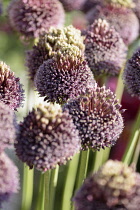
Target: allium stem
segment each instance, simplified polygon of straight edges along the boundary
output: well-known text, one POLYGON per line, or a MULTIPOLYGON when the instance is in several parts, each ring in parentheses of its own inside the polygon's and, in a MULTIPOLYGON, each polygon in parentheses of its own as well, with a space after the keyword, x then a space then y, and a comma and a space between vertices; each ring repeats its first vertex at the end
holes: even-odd
POLYGON ((123 162, 129 165, 131 162, 132 157, 134 153, 136 146, 140 138, 140 110, 139 110, 136 121, 135 120, 136 124, 135 122, 134 126, 132 130, 132 133, 130 139, 130 140, 127 146, 124 154, 122 160, 123 162))
POLYGON ((34 172, 33 168, 31 171, 25 163, 24 165, 24 169, 23 184, 22 199, 22 203, 21 210, 27 210, 31 209, 32 200, 33 190, 33 178, 34 172))
POLYGON ((116 91, 115 90, 116 97, 119 101, 120 103, 121 101, 124 89, 124 84, 123 83, 122 76, 124 68, 122 68, 120 72, 117 84, 116 91))
POLYGON ((44 210, 44 205, 45 191, 44 187, 45 183, 44 174, 41 173, 40 176, 40 183, 38 195, 37 203, 36 210, 41 209, 39 210, 44 210))
POLYGON ((54 201, 56 189, 58 178, 59 166, 57 165, 55 169, 51 170, 50 185, 50 210, 53 210, 54 205, 54 201))
POLYGON ((79 154, 76 154, 73 159, 69 162, 66 178, 65 186, 64 188, 63 197, 62 210, 70 210, 71 208, 72 202, 71 204, 71 199, 73 195, 74 187, 77 171, 79 160, 79 154))
POLYGON ((137 165, 140 153, 140 134, 139 136, 138 143, 137 143, 135 151, 133 157, 132 162, 136 164, 137 165))
POLYGON ((96 153, 95 154, 93 166, 93 170, 91 171, 96 172, 98 170, 101 165, 102 165, 103 161, 104 150, 103 149, 99 151, 94 152, 96 153))
POLYGON ((44 175, 44 187, 45 191, 44 206, 44 210, 50 210, 50 171, 48 170, 44 175))

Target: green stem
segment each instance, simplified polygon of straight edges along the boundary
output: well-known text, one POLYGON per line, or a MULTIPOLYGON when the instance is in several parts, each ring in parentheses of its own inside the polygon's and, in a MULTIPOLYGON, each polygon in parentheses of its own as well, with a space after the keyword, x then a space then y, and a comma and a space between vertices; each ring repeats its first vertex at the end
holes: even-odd
POLYGON ((124 86, 122 78, 122 74, 123 74, 124 67, 123 67, 120 72, 117 84, 116 91, 115 90, 116 97, 119 101, 120 103, 121 101, 124 89, 124 86))
POLYGON ((133 156, 132 163, 136 163, 134 164, 137 165, 140 153, 140 135, 139 133, 138 144, 137 143, 136 148, 133 156))
POLYGON ((140 109, 137 116, 136 123, 134 125, 132 134, 130 138, 130 140, 127 146, 124 154, 122 160, 123 162, 129 165, 131 161, 132 157, 134 153, 134 151, 136 147, 137 143, 139 139, 140 131, 140 109))
POLYGON ((56 168, 51 171, 50 186, 50 210, 53 210, 54 205, 54 201, 56 189, 58 178, 59 167, 57 164, 56 168))
POLYGON ((67 210, 65 209, 70 210, 71 208, 71 199, 73 195, 74 187, 76 176, 79 160, 79 154, 76 154, 74 157, 69 163, 68 167, 66 180, 64 190, 63 195, 62 210, 67 210))
POLYGON ((104 151, 102 148, 100 151, 96 151, 94 155, 95 155, 94 158, 94 160, 92 172, 96 172, 102 164, 103 160, 103 157, 104 151))
POLYGON ((81 151, 80 156, 79 167, 78 172, 78 176, 76 182, 76 189, 80 189, 79 188, 82 184, 84 179, 86 178, 87 170, 89 155, 89 150, 85 151, 81 151))
POLYGON ((45 183, 44 174, 41 173, 40 176, 40 184, 39 188, 38 197, 37 201, 36 210, 44 210, 44 203, 45 191, 44 187, 45 183))
POLYGON ((33 178, 34 172, 33 168, 31 171, 25 163, 24 165, 24 169, 23 184, 22 199, 22 203, 21 210, 30 210, 31 208, 32 201, 33 191, 33 178))
POLYGON ((49 187, 50 183, 50 172, 49 169, 46 173, 45 171, 44 178, 44 187, 45 191, 44 204, 44 210, 50 210, 50 185, 49 187))

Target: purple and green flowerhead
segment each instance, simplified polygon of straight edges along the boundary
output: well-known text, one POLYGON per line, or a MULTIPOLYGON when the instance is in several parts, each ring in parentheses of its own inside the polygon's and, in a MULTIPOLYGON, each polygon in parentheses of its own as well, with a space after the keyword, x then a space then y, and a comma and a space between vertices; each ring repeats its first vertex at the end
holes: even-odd
POLYGON ((123 128, 123 119, 121 113, 124 110, 120 110, 121 106, 115 96, 110 90, 111 89, 107 89, 103 86, 104 87, 98 87, 96 84, 95 87, 86 91, 88 92, 75 99, 71 100, 69 100, 67 104, 64 105, 63 110, 68 110, 70 115, 71 115, 74 123, 79 132, 79 133, 81 140, 82 150, 86 150, 89 148, 95 150, 99 150, 106 147, 110 147, 114 145, 122 132, 123 128))
POLYGON ((17 167, 13 164, 13 163, 8 157, 5 153, 0 153, 0 207, 1 207, 3 202, 8 200, 13 193, 17 193, 19 189, 19 175, 17 167))
POLYGON ((67 111, 63 113, 60 106, 56 104, 50 104, 42 105, 40 104, 34 109, 24 118, 23 122, 20 123, 15 145, 16 153, 20 160, 24 162, 31 168, 34 166, 35 168, 44 172, 50 169, 55 168, 57 164, 64 164, 73 157, 73 155, 79 152, 80 148, 80 140, 75 126, 70 116, 67 111))
POLYGON ((95 20, 93 24, 88 27, 84 32, 85 37, 84 41, 85 47, 85 57, 87 61, 89 66, 95 75, 97 76, 105 74, 110 75, 118 75, 126 60, 127 52, 127 48, 124 43, 118 32, 113 28, 115 27, 111 27, 109 23, 105 20, 97 19, 99 20, 95 20))
POLYGON ((129 167, 123 163, 118 161, 108 160, 98 171, 91 176, 87 178, 81 188, 76 193, 73 199, 75 206, 76 210, 127 210, 137 210, 140 203, 139 197, 140 195, 140 174, 134 172, 133 168, 129 167))
POLYGON ((57 0, 12 0, 12 1, 9 6, 8 11, 9 19, 12 27, 18 32, 22 35, 27 38, 35 38, 40 36, 43 32, 48 31, 48 29, 52 26, 59 28, 57 27, 62 27, 64 23, 64 10, 62 4, 57 0))
POLYGON ((15 110, 21 106, 24 99, 24 91, 21 84, 20 83, 20 79, 13 74, 15 73, 11 71, 10 67, 5 64, 5 63, 1 61, 0 64, 0 101, 4 103, 10 107, 11 109, 15 110))
POLYGON ((83 38, 81 35, 81 31, 75 28, 71 25, 60 29, 58 29, 51 27, 48 32, 44 33, 44 35, 40 36, 39 40, 33 47, 33 49, 27 52, 26 62, 27 68, 28 66, 29 75, 32 80, 34 80, 35 75, 40 65, 42 65, 44 61, 46 61, 51 58, 58 54, 63 54, 61 55, 69 54, 70 56, 81 55, 84 53, 84 49, 83 38))
POLYGON ((124 70, 123 75, 123 77, 124 83, 128 91, 131 95, 131 96, 135 96, 139 98, 140 100, 140 47, 127 62, 126 67, 124 70))

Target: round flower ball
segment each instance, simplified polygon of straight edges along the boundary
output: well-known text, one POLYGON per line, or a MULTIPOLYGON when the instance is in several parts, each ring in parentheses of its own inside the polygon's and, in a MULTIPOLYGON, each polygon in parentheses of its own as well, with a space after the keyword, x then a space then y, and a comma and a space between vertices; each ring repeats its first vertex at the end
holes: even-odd
POLYGON ((68 99, 70 99, 74 98, 78 96, 84 91, 85 91, 87 87, 94 87, 95 83, 95 81, 93 75, 86 62, 80 58, 65 56, 63 56, 55 59, 51 59, 43 63, 39 68, 36 74, 35 81, 35 85, 40 95, 41 96, 45 97, 45 99, 51 102, 56 102, 60 104, 66 103, 68 99))
POLYGON ((138 0, 134 0, 135 6, 133 9, 133 10, 137 16, 139 20, 139 24, 140 22, 140 1, 138 0))
POLYGON ((41 104, 36 107, 38 108, 32 110, 24 119, 24 121, 20 123, 15 145, 16 153, 20 160, 24 162, 31 168, 34 166, 35 168, 44 172, 50 169, 55 168, 57 164, 64 164, 73 157, 73 155, 79 151, 80 147, 80 142, 77 130, 70 116, 67 111, 63 113, 60 106, 56 104, 50 104, 42 105, 41 104))
POLYGON ((84 43, 85 45, 85 57, 87 61, 89 66, 95 75, 100 75, 104 74, 111 75, 118 75, 126 60, 127 52, 127 48, 124 43, 118 32, 113 28, 115 27, 110 27, 110 26, 106 20, 103 20, 99 19, 94 21, 94 23, 87 28, 84 33, 85 35, 84 43))
POLYGON ((96 19, 100 19, 99 18, 107 20, 108 23, 115 28, 115 30, 119 33, 123 40, 126 45, 132 44, 131 43, 138 37, 139 33, 139 21, 137 17, 133 11, 132 10, 132 9, 126 7, 122 7, 114 6, 108 4, 106 5, 98 5, 92 9, 87 13, 87 19, 91 25, 96 19))
POLYGON ((13 163, 8 157, 5 153, 0 153, 0 207, 2 207, 2 204, 3 202, 8 200, 13 193, 17 193, 19 189, 19 176, 17 167, 13 164, 13 163))
POLYGON ((57 54, 62 54, 62 55, 66 53, 70 55, 71 56, 76 56, 80 55, 84 53, 84 47, 83 38, 81 35, 81 31, 75 28, 71 25, 60 29, 58 29, 51 27, 48 32, 44 33, 39 39, 39 40, 33 47, 33 49, 27 52, 26 61, 26 66, 28 67, 29 75, 32 81, 33 80, 34 80, 35 75, 40 65, 42 65, 44 61, 54 57, 57 54))
POLYGON ((135 6, 135 5, 133 1, 134 0, 105 0, 104 3, 110 5, 117 7, 134 8, 135 6))
POLYGON ((87 93, 75 99, 71 100, 69 100, 67 104, 64 105, 63 110, 68 110, 70 115, 71 115, 74 123, 79 132, 79 133, 81 140, 82 150, 86 150, 89 148, 95 150, 99 150, 103 148, 113 146, 116 142, 122 132, 123 128, 123 119, 121 113, 124 110, 120 110, 121 105, 119 103, 114 94, 109 90, 111 89, 107 89, 103 86, 104 87, 98 87, 97 85, 92 89, 87 90, 87 93))
POLYGON ((21 34, 25 36, 27 38, 33 37, 34 38, 39 37, 43 32, 49 30, 50 26, 59 27, 63 26, 64 22, 64 10, 61 3, 57 0, 14 0, 10 3, 9 7, 8 12, 10 22, 12 27, 21 34))
POLYGON ((64 8, 66 11, 79 10, 81 9, 86 0, 61 0, 59 1, 63 4, 64 8))
POLYGON ((76 193, 73 199, 75 206, 76 210, 121 210, 125 209, 130 210, 137 210, 140 203, 139 197, 140 195, 140 174, 134 172, 133 168, 129 167, 123 163, 118 161, 108 160, 98 171, 91 176, 87 178, 84 182, 82 186, 76 193))
POLYGON ((140 47, 127 62, 126 67, 124 70, 123 75, 123 77, 124 83, 128 91, 131 95, 131 96, 135 96, 139 98, 140 100, 140 47))
POLYGON ((96 7, 94 6, 103 4, 103 1, 101 0, 86 0, 83 6, 82 7, 82 11, 86 13, 90 10, 92 9, 90 8, 96 7))
POLYGON ((0 152, 6 147, 8 147, 13 144, 14 144, 16 128, 16 124, 14 111, 9 108, 9 106, 4 104, 5 103, 0 102, 0 152))
POLYGON ((5 64, 4 62, 0 61, 0 101, 8 105, 11 109, 15 110, 21 106, 24 99, 24 91, 21 84, 20 83, 20 79, 13 74, 15 73, 11 71, 10 67, 5 64))

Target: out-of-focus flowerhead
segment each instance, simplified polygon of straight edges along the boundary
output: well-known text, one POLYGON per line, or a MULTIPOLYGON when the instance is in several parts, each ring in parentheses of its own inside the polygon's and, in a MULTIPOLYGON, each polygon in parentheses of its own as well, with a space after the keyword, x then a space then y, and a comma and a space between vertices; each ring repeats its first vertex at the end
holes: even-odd
POLYGON ((13 162, 9 159, 5 153, 0 153, 0 207, 1 207, 3 202, 8 200, 7 199, 14 193, 17 193, 19 189, 19 176, 17 167, 13 164, 13 162))
POLYGON ((81 9, 86 0, 61 0, 59 1, 63 4, 64 8, 66 11, 79 10, 81 9))
POLYGON ((85 31, 85 41, 84 39, 85 47, 85 56, 89 66, 95 75, 100 75, 104 74, 117 75, 124 64, 126 60, 127 52, 127 48, 124 43, 118 32, 112 27, 110 27, 110 26, 106 20, 97 19, 92 25, 90 25, 85 31))
POLYGON ((104 3, 106 3, 112 6, 117 7, 134 8, 135 6, 135 5, 133 1, 134 0, 105 0, 104 3))
POLYGON ((61 56, 60 54, 60 58, 58 55, 56 59, 51 59, 43 63, 39 68, 36 74, 35 81, 35 85, 40 95, 41 96, 45 96, 45 99, 51 102, 56 102, 60 104, 66 103, 68 99, 72 99, 78 96, 83 92, 89 87, 94 87, 95 83, 95 81, 92 73, 87 64, 83 59, 84 58, 73 56, 66 56, 68 55, 61 56))
POLYGON ((99 170, 98 172, 94 174, 90 177, 86 179, 84 183, 80 189, 76 194, 73 199, 75 204, 76 210, 95 210, 99 209, 106 210, 115 210, 120 209, 120 210, 124 209, 131 210, 137 210, 138 207, 140 203, 138 197, 140 193, 140 174, 134 172, 133 168, 129 167, 121 162, 118 161, 108 160, 99 170))
POLYGON ((37 105, 37 109, 33 109, 19 126, 19 130, 17 136, 17 140, 15 144, 16 152, 19 158, 24 162, 26 162, 31 169, 33 166, 39 170, 45 171, 56 167, 57 164, 62 165, 60 164, 65 164, 67 160, 71 159, 73 155, 79 151, 80 147, 80 142, 79 138, 78 133, 68 112, 63 113, 61 107, 58 105, 49 104, 43 105, 37 105))
POLYGON ((59 54, 64 54, 66 53, 72 56, 73 54, 75 57, 75 52, 77 56, 83 54, 84 50, 83 38, 81 35, 81 31, 75 28, 71 25, 66 27, 62 29, 58 29, 51 27, 48 32, 41 36, 37 44, 33 46, 33 49, 27 52, 26 64, 29 70, 29 74, 31 79, 34 80, 34 77, 40 65, 42 65, 44 61, 45 61, 55 56, 58 52, 59 50, 59 54))
POLYGON ((43 32, 49 30, 50 26, 59 27, 63 26, 64 22, 64 10, 61 3, 57 0, 13 0, 10 4, 8 11, 10 22, 14 29, 25 36, 26 38, 33 37, 39 37, 43 32))
POLYGON ((15 125, 16 127, 15 116, 14 111, 9 108, 9 106, 4 104, 5 103, 0 102, 0 151, 4 149, 5 147, 9 147, 10 145, 14 144, 15 136, 15 125))
POLYGON ((124 83, 129 93, 133 96, 135 96, 139 98, 140 100, 140 48, 133 54, 132 58, 127 61, 127 64, 123 74, 124 83))
POLYGON ((64 105, 63 109, 65 110, 69 109, 69 114, 72 116, 74 124, 75 124, 77 129, 79 130, 79 134, 81 138, 82 149, 85 150, 89 148, 96 150, 100 150, 102 148, 109 147, 115 144, 121 133, 123 128, 123 120, 121 114, 122 111, 120 109, 121 106, 115 96, 110 90, 105 88, 104 86, 100 88, 96 84, 93 89, 89 89, 86 94, 77 98, 77 99, 72 100, 68 101, 68 103, 64 105))
POLYGON ((130 44, 138 37, 139 33, 139 23, 138 19, 132 9, 127 8, 123 7, 113 7, 109 5, 103 6, 101 6, 97 5, 97 6, 90 10, 87 14, 87 19, 91 25, 96 19, 100 19, 99 18, 107 20, 108 23, 115 28, 118 33, 119 31, 119 33, 123 40, 126 45, 128 45, 130 44))
POLYGON ((21 106, 24 99, 24 92, 21 84, 20 83, 20 79, 17 77, 15 77, 14 72, 11 71, 9 66, 7 66, 4 62, 0 61, 0 101, 3 102, 8 105, 11 109, 15 110, 21 106))
POLYGON ((101 0, 86 0, 86 1, 82 8, 82 11, 86 13, 87 12, 90 10, 92 9, 90 8, 96 7, 94 6, 103 4, 103 1, 101 0))
POLYGON ((133 10, 137 16, 139 20, 139 24, 140 22, 140 1, 138 0, 134 0, 135 5, 136 5, 133 10))

